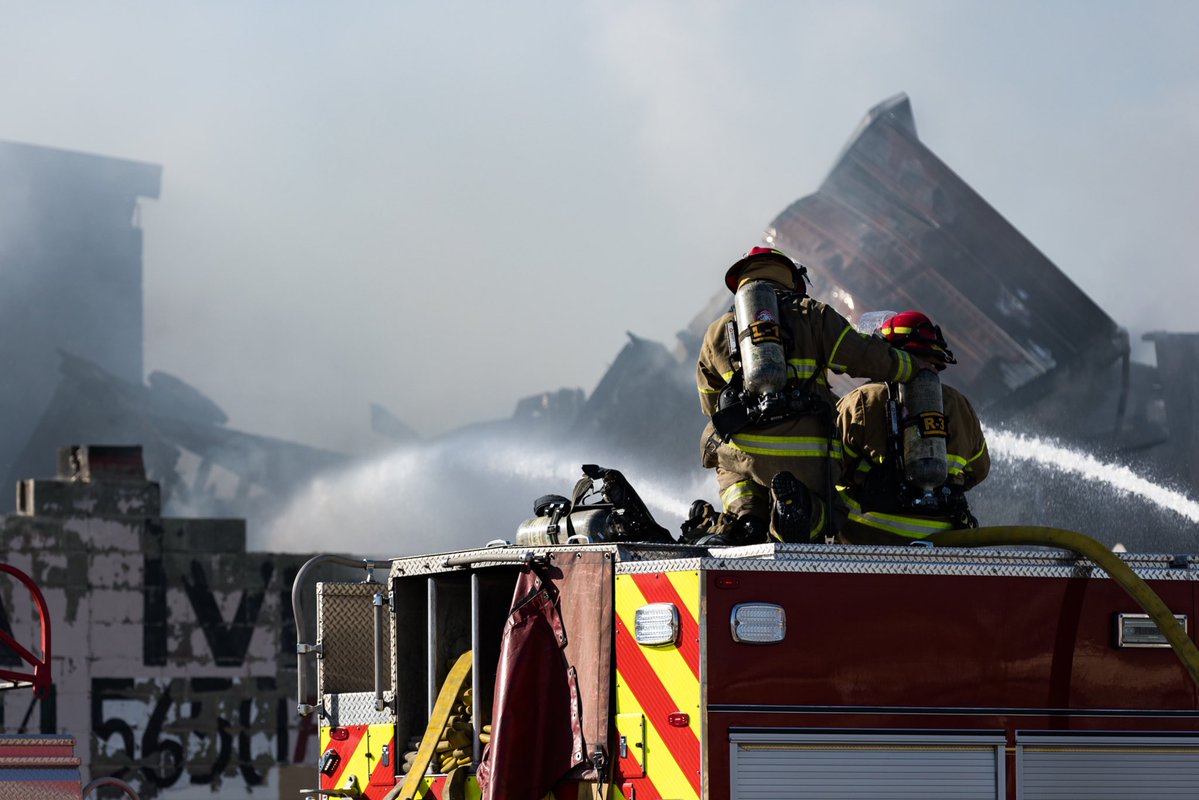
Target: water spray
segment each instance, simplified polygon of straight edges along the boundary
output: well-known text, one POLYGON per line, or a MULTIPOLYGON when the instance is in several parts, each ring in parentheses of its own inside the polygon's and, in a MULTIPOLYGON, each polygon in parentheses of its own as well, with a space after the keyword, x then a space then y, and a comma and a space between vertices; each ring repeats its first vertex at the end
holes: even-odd
POLYGON ((1030 461, 1057 471, 1074 474, 1094 483, 1102 483, 1123 494, 1137 496, 1175 513, 1192 522, 1199 523, 1199 504, 1179 492, 1155 484, 1141 476, 1125 465, 1101 461, 1090 454, 1067 448, 1047 439, 995 429, 986 429, 985 433, 988 447, 995 458, 1012 461, 1019 460, 1030 461))

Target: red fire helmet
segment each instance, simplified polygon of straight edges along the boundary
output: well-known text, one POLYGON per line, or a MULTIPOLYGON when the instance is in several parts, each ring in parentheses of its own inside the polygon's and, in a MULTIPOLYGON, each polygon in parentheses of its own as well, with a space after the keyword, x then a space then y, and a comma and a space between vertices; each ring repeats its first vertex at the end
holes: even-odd
POLYGON ((781 251, 767 247, 754 247, 746 253, 727 270, 725 278, 726 284, 731 292, 736 292, 740 281, 740 275, 743 269, 751 263, 764 260, 777 260, 789 267, 794 275, 796 289, 803 290, 807 271, 805 267, 794 262, 791 258, 781 251))
POLYGON ((896 347, 923 358, 935 360, 945 364, 953 364, 957 363, 944 338, 940 328, 934 324, 925 314, 915 311, 906 311, 895 314, 883 322, 879 332, 886 340, 896 347))

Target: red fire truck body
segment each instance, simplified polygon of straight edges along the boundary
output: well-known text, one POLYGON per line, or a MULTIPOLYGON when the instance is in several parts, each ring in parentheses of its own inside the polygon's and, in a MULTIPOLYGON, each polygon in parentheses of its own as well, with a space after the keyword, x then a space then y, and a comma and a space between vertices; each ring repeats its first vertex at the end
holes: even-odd
MULTIPOLYGON (((415 797, 479 797, 473 771, 483 752, 483 725, 495 723, 494 753, 518 768, 522 748, 545 748, 553 742, 528 741, 530 726, 505 748, 498 739, 522 726, 501 718, 540 714, 540 703, 492 708, 508 647, 514 586, 525 576, 552 585, 568 635, 587 627, 566 608, 571 597, 584 593, 610 610, 596 634, 611 652, 610 666, 589 677, 579 668, 579 695, 598 686, 600 725, 611 733, 586 740, 585 754, 552 790, 559 800, 595 796, 609 782, 608 797, 635 800, 755 800, 828 797, 1031 798, 1193 797, 1199 795, 1199 699, 1188 669, 1126 591, 1092 562, 1058 549, 761 545, 735 548, 609 544, 534 548, 502 548, 393 560, 387 584, 319 585, 319 691, 308 707, 321 715, 322 789, 379 800, 399 796, 401 752, 424 731, 455 656, 472 653, 473 726, 467 778, 450 787, 436 765, 425 773, 415 797), (389 625, 376 636, 363 621, 385 602, 389 625), (574 580, 570 569, 590 563, 606 568, 574 580), (386 663, 377 679, 369 662, 386 663)), ((1194 617, 1199 570, 1189 557, 1127 555, 1120 559, 1147 583, 1185 627, 1194 617)))

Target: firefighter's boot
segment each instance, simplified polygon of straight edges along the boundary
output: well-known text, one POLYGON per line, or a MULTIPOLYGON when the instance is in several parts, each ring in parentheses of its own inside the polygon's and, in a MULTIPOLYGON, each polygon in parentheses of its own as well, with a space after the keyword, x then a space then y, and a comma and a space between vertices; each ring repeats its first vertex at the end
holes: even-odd
POLYGON ((768 524, 761 518, 751 515, 736 517, 727 513, 717 513, 707 501, 697 500, 692 504, 689 519, 682 525, 682 541, 686 543, 705 546, 732 546, 765 543, 767 539, 768 524))
POLYGON ((739 526, 741 531, 739 544, 763 544, 767 542, 769 537, 769 524, 765 519, 751 514, 747 514, 738 518, 739 526))
POLYGON ((790 472, 783 471, 775 474, 771 481, 772 513, 770 532, 775 539, 788 543, 807 543, 810 539, 810 532, 812 512, 812 500, 808 488, 790 472))

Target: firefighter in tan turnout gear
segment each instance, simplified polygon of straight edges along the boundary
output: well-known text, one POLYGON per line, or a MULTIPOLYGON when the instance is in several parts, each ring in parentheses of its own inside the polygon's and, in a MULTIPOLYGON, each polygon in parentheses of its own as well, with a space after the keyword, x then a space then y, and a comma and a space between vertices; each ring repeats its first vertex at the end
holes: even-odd
POLYGON ((964 493, 987 477, 990 461, 978 417, 966 397, 951 387, 942 385, 935 373, 956 362, 939 328, 921 312, 909 311, 896 314, 886 312, 877 334, 937 370, 921 372, 903 388, 891 383, 870 383, 859 387, 838 401, 837 410, 843 462, 839 490, 850 513, 841 533, 845 541, 860 544, 906 544, 942 530, 978 527, 968 508, 964 493))
MULTIPOLYGON (((914 374, 914 358, 876 337, 861 336, 838 312, 806 296, 805 269, 778 250, 756 246, 730 267, 725 282, 734 295, 734 308, 711 324, 705 336, 698 359, 697 382, 703 412, 710 417, 701 441, 703 466, 715 468, 724 512, 714 544, 764 543, 767 535, 784 542, 806 542, 831 532, 827 499, 832 494, 834 453, 833 398, 827 383, 826 370, 874 379, 904 382, 914 374)), ((702 510, 693 505, 691 523, 702 510)))

